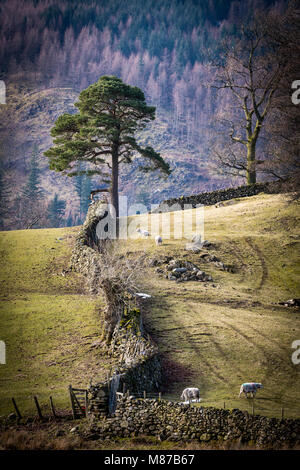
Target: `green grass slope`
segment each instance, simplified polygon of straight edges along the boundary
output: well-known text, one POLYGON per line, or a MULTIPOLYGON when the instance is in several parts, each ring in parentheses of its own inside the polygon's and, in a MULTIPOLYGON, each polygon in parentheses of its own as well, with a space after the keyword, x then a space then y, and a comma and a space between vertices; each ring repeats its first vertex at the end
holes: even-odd
MULTIPOLYGON (((299 205, 288 201, 285 195, 261 195, 237 200, 222 207, 205 207, 205 238, 212 242, 213 246, 197 254, 185 251, 185 239, 164 240, 163 246, 157 248, 153 239, 138 239, 119 242, 118 249, 136 260, 138 256, 161 259, 166 255, 192 261, 213 277, 213 282, 194 282, 178 283, 166 279, 146 263, 139 278, 140 288, 152 295, 151 301, 145 306, 144 321, 146 329, 158 345, 162 355, 164 381, 163 390, 165 397, 177 399, 185 386, 199 386, 204 406, 237 407, 251 411, 252 399, 238 398, 240 383, 247 381, 259 381, 265 385, 255 400, 255 412, 269 416, 280 416, 282 406, 287 417, 300 417, 300 366, 292 363, 292 342, 300 338, 300 311, 278 305, 279 301, 299 296, 299 205), (235 268, 233 273, 222 271, 212 264, 204 261, 200 254, 207 252, 235 268)), ((44 404, 52 394, 57 408, 69 407, 67 388, 69 384, 86 386, 91 378, 101 380, 112 365, 111 361, 95 343, 101 335, 103 298, 86 295, 83 277, 73 272, 62 275, 62 271, 67 268, 77 228, 63 228, 0 233, 0 247, 2 258, 1 281, 0 339, 5 341, 7 348, 7 365, 0 365, 0 415, 12 411, 11 396, 15 397, 23 413, 34 410, 33 395, 37 395, 44 404)), ((147 227, 148 214, 128 219, 147 227)), ((161 214, 162 222, 170 214, 161 214)))
POLYGON ((87 386, 91 377, 95 380, 104 378, 111 363, 95 343, 100 337, 102 325, 101 314, 104 305, 101 297, 93 297, 85 293, 85 281, 81 276, 72 272, 62 275, 63 270, 68 268, 74 238, 79 228, 28 230, 0 233, 1 273, 0 339, 6 342, 6 365, 0 365, 0 415, 13 411, 11 397, 15 397, 22 413, 32 412, 34 407, 33 396, 37 395, 42 405, 49 404, 49 396, 51 395, 57 408, 63 409, 69 407, 68 385, 79 386, 87 386))
MULTIPOLYGON (((150 257, 160 258, 164 255, 171 255, 176 258, 193 261, 202 270, 212 275, 214 282, 191 282, 177 283, 155 273, 155 268, 146 268, 143 284, 145 291, 152 294, 151 304, 147 310, 145 321, 146 327, 158 345, 163 355, 165 391, 167 396, 178 399, 183 388, 190 386, 199 386, 204 406, 230 407, 252 410, 252 399, 237 398, 241 383, 251 381, 263 382, 264 390, 258 392, 255 402, 255 412, 269 416, 280 416, 282 406, 286 417, 300 417, 300 366, 292 363, 292 342, 300 338, 300 311, 278 305, 279 301, 300 297, 299 284, 300 279, 299 248, 299 205, 288 201, 286 195, 262 195, 238 200, 221 207, 210 206, 205 208, 205 238, 213 243, 213 248, 201 251, 216 255, 223 263, 235 266, 235 273, 221 271, 211 263, 204 262, 200 254, 192 254, 184 249, 186 240, 165 240, 163 246, 156 247, 153 239, 144 240, 140 239, 123 242, 122 249, 135 254, 147 252, 150 257)), ((147 215, 136 216, 144 228, 148 227, 147 215)), ((170 216, 162 213, 161 218, 170 216)))

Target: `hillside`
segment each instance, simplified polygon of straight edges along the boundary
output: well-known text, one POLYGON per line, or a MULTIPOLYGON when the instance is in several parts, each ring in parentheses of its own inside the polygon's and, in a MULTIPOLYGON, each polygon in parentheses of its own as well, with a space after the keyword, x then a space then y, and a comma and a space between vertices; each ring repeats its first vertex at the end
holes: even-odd
POLYGON ((102 330, 102 316, 103 302, 101 298, 88 295, 85 290, 85 282, 79 275, 72 272, 62 275, 68 268, 74 238, 78 229, 45 229, 1 233, 0 240, 2 262, 1 277, 1 314, 0 337, 6 344, 7 363, 0 368, 0 414, 9 414, 12 410, 11 397, 14 397, 22 413, 32 412, 34 408, 33 395, 37 395, 42 405, 46 405, 49 411, 49 396, 52 395, 55 405, 59 409, 69 408, 68 384, 88 386, 91 378, 102 381, 110 367, 110 360, 102 353, 97 344, 102 330))
MULTIPOLYGON (((184 251, 186 240, 164 240, 163 246, 157 247, 152 239, 138 239, 119 242, 119 251, 132 259, 146 254, 146 263, 142 266, 143 274, 139 276, 140 288, 153 296, 143 311, 145 328, 159 347, 162 357, 164 383, 162 387, 163 397, 177 400, 185 386, 199 386, 204 406, 239 408, 251 411, 252 399, 237 398, 241 383, 247 381, 263 382, 264 388, 255 399, 255 412, 269 416, 280 416, 282 406, 286 417, 300 417, 299 367, 291 362, 292 342, 299 338, 300 326, 299 309, 283 307, 278 302, 299 296, 299 218, 298 203, 288 201, 288 195, 262 195, 228 201, 219 207, 205 207, 205 238, 213 244, 199 253, 184 251), (214 279, 210 282, 176 282, 165 278, 158 270, 167 268, 163 261, 166 256, 178 260, 191 261, 214 279), (234 272, 225 271, 204 256, 205 252, 212 260, 214 255, 234 272)), ((7 344, 7 366, 1 366, 1 414, 11 411, 11 396, 15 397, 22 411, 30 411, 33 407, 32 396, 36 394, 44 404, 51 394, 59 408, 68 408, 67 387, 70 383, 84 387, 88 384, 90 378, 102 380, 112 363, 96 345, 102 329, 101 312, 103 305, 101 297, 91 297, 85 293, 83 279, 75 273, 60 274, 68 265, 76 228, 6 232, 1 233, 1 252, 4 260, 1 278, 2 296, 0 337, 7 344)), ((130 218, 146 228, 146 215, 130 218)))
MULTIPOLYGON (((299 310, 278 305, 280 301, 299 297, 299 204, 288 202, 286 195, 261 195, 228 202, 222 207, 205 207, 205 238, 213 244, 196 255, 184 250, 186 240, 166 240, 162 247, 156 247, 153 240, 134 240, 123 242, 123 249, 136 254, 146 252, 153 267, 147 265, 143 282, 145 291, 153 296, 146 314, 146 327, 162 352, 165 378, 164 391, 167 396, 178 399, 182 389, 188 386, 199 386, 204 406, 230 407, 251 410, 253 400, 237 399, 241 382, 255 381, 264 383, 264 390, 256 396, 255 407, 257 413, 278 417, 283 406, 287 417, 300 416, 300 369, 290 361, 293 350, 290 344, 299 337, 300 327, 299 310), (179 283, 167 279, 156 271, 167 268, 162 262, 165 256, 178 260, 191 261, 213 278, 213 282, 187 282, 179 283), (233 267, 233 272, 223 271, 212 262, 205 261, 204 253, 214 255, 226 265, 233 267)), ((137 216, 143 227, 147 228, 146 216, 137 216)), ((162 214, 163 219, 170 214, 162 214)))
MULTIPOLYGON (((0 9, 0 77, 6 84, 6 106, 0 106, 0 119, 5 125, 0 127, 0 186, 10 202, 22 196, 22 188, 29 175, 29 161, 33 151, 37 146, 40 157, 42 186, 47 204, 57 192, 66 203, 64 223, 76 225, 80 217, 79 198, 74 186, 75 182, 49 170, 43 152, 51 146, 50 130, 59 114, 75 111, 73 106, 79 92, 105 75, 116 75, 126 83, 142 88, 148 104, 157 107, 157 120, 139 137, 143 143, 152 145, 169 163, 174 172, 166 181, 157 177, 142 178, 136 163, 130 167, 123 166, 120 177, 121 194, 136 202, 158 203, 163 199, 188 193, 196 193, 242 183, 242 178, 228 175, 214 161, 212 145, 220 131, 216 123, 217 117, 232 106, 230 93, 219 94, 210 86, 214 81, 216 72, 211 65, 224 53, 222 41, 235 39, 242 19, 246 24, 257 7, 272 11, 285 11, 286 0, 249 0, 241 2, 234 0, 176 0, 169 2, 162 0, 140 2, 135 0, 100 2, 89 0, 63 1, 59 0, 18 2, 14 0, 3 0, 0 9)), ((11 216, 4 223, 4 230, 20 228, 11 216)), ((102 182, 94 178, 92 184, 96 189, 102 182)))
MULTIPOLYGON (((39 165, 41 172, 41 186, 47 200, 54 197, 54 193, 59 193, 61 199, 66 200, 66 219, 70 214, 75 218, 78 212, 79 198, 75 188, 75 178, 70 178, 48 169, 48 159, 42 155, 52 144, 51 129, 58 117, 65 112, 72 113, 76 111, 74 104, 78 97, 78 92, 71 88, 63 87, 51 87, 44 89, 34 90, 28 85, 17 86, 14 82, 7 87, 8 101, 6 106, 0 109, 0 118, 7 123, 2 137, 5 156, 5 169, 3 178, 6 186, 11 189, 17 180, 18 184, 17 195, 19 190, 26 181, 33 142, 37 145, 39 150, 39 165)), ((138 160, 131 165, 123 165, 120 177, 120 187, 121 195, 129 197, 129 203, 138 201, 149 205, 150 201, 157 203, 166 198, 180 196, 183 192, 183 188, 188 187, 191 193, 197 193, 204 190, 208 190, 215 186, 222 187, 227 184, 229 180, 211 173, 209 164, 205 163, 205 154, 200 154, 196 147, 185 148, 184 142, 179 139, 176 133, 172 133, 169 124, 171 113, 160 108, 155 122, 151 123, 139 136, 139 142, 145 146, 150 145, 154 146, 170 164, 173 171, 168 179, 161 178, 159 174, 146 175, 138 170, 139 165, 138 160)), ((98 188, 100 184, 98 177, 92 179, 92 189, 98 188)), ((11 200, 16 194, 9 189, 11 200)))

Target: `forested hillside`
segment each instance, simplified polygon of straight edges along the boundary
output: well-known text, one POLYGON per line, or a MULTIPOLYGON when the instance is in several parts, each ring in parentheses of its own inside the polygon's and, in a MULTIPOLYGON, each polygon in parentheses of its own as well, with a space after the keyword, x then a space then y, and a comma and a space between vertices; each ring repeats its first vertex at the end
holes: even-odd
MULTIPOLYGON (((30 161, 36 145, 39 153, 40 184, 45 205, 53 204, 56 194, 66 205, 58 223, 62 225, 82 222, 90 188, 98 188, 97 178, 88 182, 84 176, 71 179, 55 174, 48 169, 48 161, 42 154, 51 144, 50 130, 58 116, 64 112, 75 112, 74 104, 79 92, 103 75, 116 75, 129 84, 140 87, 145 93, 147 103, 157 107, 157 118, 139 137, 143 144, 153 146, 169 163, 174 172, 168 179, 141 175, 136 164, 122 170, 120 187, 121 194, 129 196, 130 200, 150 204, 168 198, 242 183, 241 179, 222 175, 213 163, 210 155, 211 141, 215 139, 214 116, 229 105, 229 95, 219 94, 209 86, 214 76, 213 60, 222 58, 221 40, 234 41, 237 29, 241 22, 247 22, 255 8, 266 7, 277 11, 284 10, 286 2, 261 0, 232 1, 226 0, 168 0, 145 1, 133 0, 74 1, 2 0, 0 4, 0 47, 1 79, 5 81, 7 89, 7 104, 0 109, 2 125, 0 137, 2 146, 1 191, 10 202, 18 198, 21 205, 16 205, 2 224, 6 228, 27 228, 18 226, 22 209, 23 188, 30 177, 30 161)), ((39 219, 39 226, 46 222, 39 219)))

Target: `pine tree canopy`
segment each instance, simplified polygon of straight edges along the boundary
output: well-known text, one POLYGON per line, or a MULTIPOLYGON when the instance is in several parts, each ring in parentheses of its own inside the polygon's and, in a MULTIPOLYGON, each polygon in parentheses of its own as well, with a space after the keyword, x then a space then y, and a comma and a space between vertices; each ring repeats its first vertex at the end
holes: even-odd
POLYGON ((143 148, 136 142, 135 133, 141 130, 151 121, 155 120, 155 107, 146 105, 144 93, 138 88, 126 84, 120 79, 114 76, 102 76, 99 80, 80 93, 78 101, 75 105, 80 112, 76 114, 63 114, 57 120, 51 132, 54 145, 44 153, 49 159, 49 165, 50 169, 63 172, 69 176, 78 175, 78 162, 82 161, 88 163, 86 171, 89 175, 100 174, 103 181, 109 183, 114 179, 113 172, 118 170, 119 163, 131 163, 133 158, 138 154, 143 157, 142 169, 146 171, 153 170, 160 170, 167 175, 171 172, 169 166, 164 160, 152 147, 143 148))

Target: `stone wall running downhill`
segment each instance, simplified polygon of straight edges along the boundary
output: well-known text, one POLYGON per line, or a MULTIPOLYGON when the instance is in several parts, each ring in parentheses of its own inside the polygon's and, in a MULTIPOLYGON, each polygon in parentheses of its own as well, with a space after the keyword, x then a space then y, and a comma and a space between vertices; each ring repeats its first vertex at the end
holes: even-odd
POLYGON ((269 182, 265 183, 258 183, 248 186, 242 186, 235 188, 231 188, 197 194, 198 195, 183 196, 166 200, 161 203, 153 212, 157 213, 160 212, 166 212, 170 211, 170 207, 174 206, 171 211, 183 209, 185 205, 190 205, 195 208, 198 205, 214 205, 223 201, 239 198, 254 196, 262 192, 270 194, 276 194, 283 191, 283 183, 279 182, 269 182))
MULTIPOLYGON (((106 298, 107 306, 107 310, 117 310, 115 321, 116 325, 113 325, 111 339, 108 353, 117 359, 117 365, 110 378, 105 382, 91 385, 89 392, 90 413, 105 416, 114 410, 116 404, 115 397, 117 391, 128 390, 133 393, 140 395, 145 391, 150 392, 158 391, 161 380, 161 364, 157 348, 149 339, 144 331, 142 317, 140 300, 131 301, 130 309, 121 304, 118 298, 110 297, 106 298)), ((92 294, 97 294, 101 292, 101 281, 104 276, 102 258, 102 245, 107 242, 97 240, 96 228, 99 221, 106 217, 108 211, 106 202, 98 201, 90 206, 85 222, 77 236, 71 259, 71 268, 83 274, 86 278, 89 289, 92 294)), ((107 322, 112 317, 108 316, 107 322)), ((110 294, 115 290, 111 289, 110 294)))
POLYGON ((96 234, 97 223, 107 215, 107 205, 102 203, 100 204, 95 204, 91 205, 88 211, 86 219, 82 227, 77 236, 71 259, 70 267, 75 270, 83 274, 86 278, 90 293, 95 294, 100 293, 101 289, 99 280, 101 275, 101 257, 98 251, 98 245, 99 243, 96 234))

